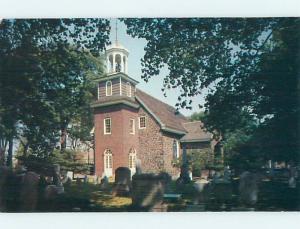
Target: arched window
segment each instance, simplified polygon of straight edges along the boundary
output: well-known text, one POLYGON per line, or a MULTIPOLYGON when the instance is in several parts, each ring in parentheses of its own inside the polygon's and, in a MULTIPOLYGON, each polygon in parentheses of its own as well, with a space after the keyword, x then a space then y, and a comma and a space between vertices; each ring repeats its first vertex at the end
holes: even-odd
POLYGON ((111 81, 107 81, 106 84, 106 96, 111 96, 112 94, 112 82, 111 81))
POLYGON ((114 66, 113 61, 114 63, 113 58, 114 58, 113 55, 110 55, 108 59, 109 71, 110 73, 114 72, 114 67, 113 64, 114 66))
POLYGON ((123 65, 124 72, 125 74, 127 70, 126 67, 126 57, 124 55, 123 59, 123 63, 124 67, 123 65))
POLYGON ((129 152, 129 168, 131 169, 135 169, 136 165, 136 152, 134 148, 131 148, 129 152))
POLYGON ((128 97, 131 97, 131 86, 129 82, 127 82, 126 85, 126 93, 128 97))
POLYGON ((174 160, 178 159, 179 155, 179 145, 178 141, 174 139, 173 142, 173 158, 174 160))
POLYGON ((106 149, 104 153, 104 169, 107 170, 111 170, 113 165, 112 162, 113 164, 113 160, 112 151, 110 149, 106 149))
POLYGON ((115 57, 115 72, 121 72, 122 68, 121 63, 121 55, 119 54, 118 53, 115 57))

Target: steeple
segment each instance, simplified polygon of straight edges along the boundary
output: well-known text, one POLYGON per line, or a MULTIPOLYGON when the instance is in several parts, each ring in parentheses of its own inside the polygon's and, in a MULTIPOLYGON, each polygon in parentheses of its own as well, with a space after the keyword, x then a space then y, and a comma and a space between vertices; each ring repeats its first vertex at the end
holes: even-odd
POLYGON ((107 73, 109 74, 113 74, 118 72, 122 72, 123 73, 128 74, 128 58, 129 54, 128 50, 119 43, 118 38, 118 23, 116 18, 115 28, 116 34, 115 41, 116 42, 107 48, 106 52, 106 57, 107 73))

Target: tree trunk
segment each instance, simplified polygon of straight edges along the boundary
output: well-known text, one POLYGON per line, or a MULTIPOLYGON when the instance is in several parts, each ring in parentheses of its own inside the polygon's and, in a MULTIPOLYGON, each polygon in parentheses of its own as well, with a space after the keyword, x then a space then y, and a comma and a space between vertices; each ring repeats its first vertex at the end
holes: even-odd
POLYGON ((13 163, 12 158, 13 160, 13 138, 10 138, 9 141, 9 145, 7 159, 6 164, 8 167, 12 167, 13 163))
POLYGON ((27 156, 27 152, 29 147, 29 144, 25 144, 24 147, 23 152, 23 156, 27 157, 25 156, 27 156))
POLYGON ((66 149, 67 133, 67 129, 65 124, 61 129, 61 138, 60 142, 61 144, 61 152, 62 152, 66 149))
POLYGON ((3 165, 5 165, 5 154, 6 148, 8 143, 6 139, 2 138, 0 138, 0 166, 3 165))

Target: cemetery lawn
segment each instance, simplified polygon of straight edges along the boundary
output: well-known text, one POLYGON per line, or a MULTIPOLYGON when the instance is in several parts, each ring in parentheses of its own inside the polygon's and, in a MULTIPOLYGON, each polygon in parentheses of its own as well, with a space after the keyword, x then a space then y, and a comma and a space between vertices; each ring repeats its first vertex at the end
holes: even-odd
POLYGON ((44 211, 67 212, 72 212, 76 211, 85 212, 120 212, 127 211, 127 209, 131 204, 131 197, 113 197, 111 193, 112 187, 112 183, 110 183, 110 187, 105 191, 100 190, 100 185, 97 185, 89 183, 85 183, 77 184, 74 182, 69 186, 65 188, 65 193, 60 196, 55 202, 50 210, 49 205, 45 207, 44 211))
MULTIPOLYGON (((108 189, 104 191, 100 190, 100 186, 90 183, 85 183, 77 184, 73 181, 70 186, 65 187, 65 193, 59 196, 58 198, 47 203, 41 203, 37 211, 50 212, 119 212, 138 211, 138 209, 133 209, 131 205, 132 202, 130 197, 117 197, 112 195, 112 187, 113 183, 109 183, 108 189)), ((207 200, 197 205, 194 205, 195 192, 192 183, 178 187, 177 188, 175 182, 172 181, 165 193, 181 194, 181 199, 176 201, 167 201, 169 211, 243 211, 244 206, 240 206, 238 192, 238 182, 232 182, 232 195, 225 202, 216 200, 216 196, 220 196, 220 193, 210 192, 207 200)), ((287 182, 271 181, 264 181, 260 183, 258 201, 256 205, 250 207, 255 211, 300 211, 300 202, 299 204, 300 193, 299 182, 296 189, 289 188, 287 182)))

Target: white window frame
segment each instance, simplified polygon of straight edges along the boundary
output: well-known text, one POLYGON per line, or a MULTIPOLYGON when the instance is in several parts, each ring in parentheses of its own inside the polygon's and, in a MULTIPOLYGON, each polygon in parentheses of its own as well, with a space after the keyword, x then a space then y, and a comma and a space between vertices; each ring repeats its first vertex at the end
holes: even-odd
POLYGON ((112 82, 111 81, 107 81, 106 84, 106 96, 112 96, 112 82), (110 92, 108 89, 108 85, 110 82, 110 92))
POLYGON ((112 122, 110 117, 106 117, 108 118, 104 118, 104 134, 106 135, 111 134, 112 130, 112 122), (110 132, 107 132, 106 127, 106 120, 110 120, 110 132))
POLYGON ((98 101, 100 98, 100 82, 98 85, 98 101))
POLYGON ((132 119, 132 117, 129 121, 129 126, 130 128, 130 123, 133 122, 132 128, 133 126, 132 130, 131 128, 129 133, 133 135, 135 134, 135 119, 132 119))
POLYGON ((131 97, 132 93, 131 85, 128 81, 126 84, 126 95, 129 97, 131 97))
POLYGON ((145 129, 146 127, 146 116, 140 116, 139 119, 139 129, 145 129), (141 118, 145 118, 145 126, 143 127, 141 127, 141 118))
POLYGON ((136 165, 136 150, 134 149, 130 149, 129 153, 129 157, 128 166, 130 170, 135 169, 136 165))

